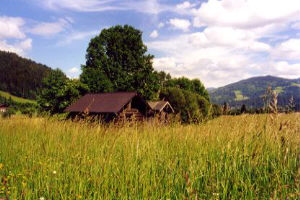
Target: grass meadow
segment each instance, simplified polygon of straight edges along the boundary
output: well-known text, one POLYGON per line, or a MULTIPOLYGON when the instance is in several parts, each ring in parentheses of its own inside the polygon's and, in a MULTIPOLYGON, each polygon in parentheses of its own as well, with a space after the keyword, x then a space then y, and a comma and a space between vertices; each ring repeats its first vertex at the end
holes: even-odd
POLYGON ((14 101, 20 103, 27 103, 36 104, 36 101, 23 98, 12 95, 10 93, 6 92, 0 90, 0 96, 5 98, 8 99, 10 98, 14 101))
POLYGON ((60 121, 56 119, 36 118, 28 118, 24 116, 17 116, 7 119, 0 119, 0 199, 141 199, 297 199, 300 195, 300 159, 300 114, 281 114, 272 119, 269 115, 256 115, 224 116, 199 125, 187 125, 173 124, 164 126, 154 123, 126 125, 122 127, 106 126, 81 122, 60 121))

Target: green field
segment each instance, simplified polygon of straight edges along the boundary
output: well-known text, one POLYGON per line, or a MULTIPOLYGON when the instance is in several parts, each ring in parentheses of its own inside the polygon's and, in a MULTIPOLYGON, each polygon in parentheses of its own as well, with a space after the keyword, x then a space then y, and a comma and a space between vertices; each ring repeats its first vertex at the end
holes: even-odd
POLYGON ((234 91, 235 95, 235 101, 240 101, 249 99, 249 97, 243 95, 241 91, 240 90, 236 90, 234 91))
POLYGON ((36 101, 23 98, 15 96, 12 95, 7 92, 1 91, 0 89, 0 96, 4 97, 8 99, 10 98, 14 101, 20 103, 27 103, 36 104, 36 101))
POLYGON ((134 124, 122 127, 106 127, 96 124, 78 123, 41 118, 27 118, 19 115, 9 119, 0 119, 0 198, 19 199, 175 199, 297 199, 300 195, 299 189, 300 165, 300 114, 280 114, 277 119, 266 115, 223 116, 201 125, 187 125, 173 124, 165 127, 156 123, 140 125, 134 124))
POLYGON ((284 93, 284 87, 276 87, 274 91, 278 94, 282 93, 283 91, 284 93))

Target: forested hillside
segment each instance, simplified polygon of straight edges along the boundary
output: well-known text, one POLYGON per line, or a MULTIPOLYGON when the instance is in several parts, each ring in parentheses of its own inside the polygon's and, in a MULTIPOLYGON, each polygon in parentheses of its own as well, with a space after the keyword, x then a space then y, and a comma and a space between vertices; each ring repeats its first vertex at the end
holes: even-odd
POLYGON ((23 58, 14 53, 0 51, 0 90, 4 91, 17 96, 20 97, 32 99, 35 99, 38 91, 42 85, 42 79, 52 70, 45 65, 39 64, 31 60, 23 58))
POLYGON ((249 107, 262 107, 264 102, 262 98, 266 91, 269 86, 278 93, 278 105, 282 107, 286 106, 289 102, 289 98, 293 97, 298 111, 300 107, 300 79, 286 79, 270 76, 266 76, 262 77, 256 77, 245 80, 240 81, 217 89, 209 91, 212 103, 222 104, 226 101, 232 107, 239 107, 244 104, 249 107))

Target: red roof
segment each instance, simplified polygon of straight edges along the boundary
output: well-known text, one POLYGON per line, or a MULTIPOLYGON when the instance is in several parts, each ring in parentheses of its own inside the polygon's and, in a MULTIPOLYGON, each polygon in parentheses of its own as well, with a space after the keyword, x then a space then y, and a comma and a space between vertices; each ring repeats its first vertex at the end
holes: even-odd
POLYGON ((91 94, 87 94, 74 103, 68 107, 65 111, 70 112, 83 112, 87 111, 91 113, 117 113, 128 103, 136 96, 139 95, 135 92, 117 92, 113 93, 105 93, 91 94))

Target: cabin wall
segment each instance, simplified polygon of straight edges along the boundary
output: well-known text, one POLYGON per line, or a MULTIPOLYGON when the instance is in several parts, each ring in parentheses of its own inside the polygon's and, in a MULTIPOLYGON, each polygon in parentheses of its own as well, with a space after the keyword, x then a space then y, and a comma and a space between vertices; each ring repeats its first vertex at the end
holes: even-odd
POLYGON ((1 107, 0 110, 0 112, 6 112, 7 110, 7 108, 5 107, 1 107))
POLYGON ((144 116, 142 112, 140 112, 138 108, 136 108, 132 107, 131 101, 125 108, 122 112, 120 112, 116 119, 116 121, 120 122, 131 121, 142 121, 144 120, 144 116))

